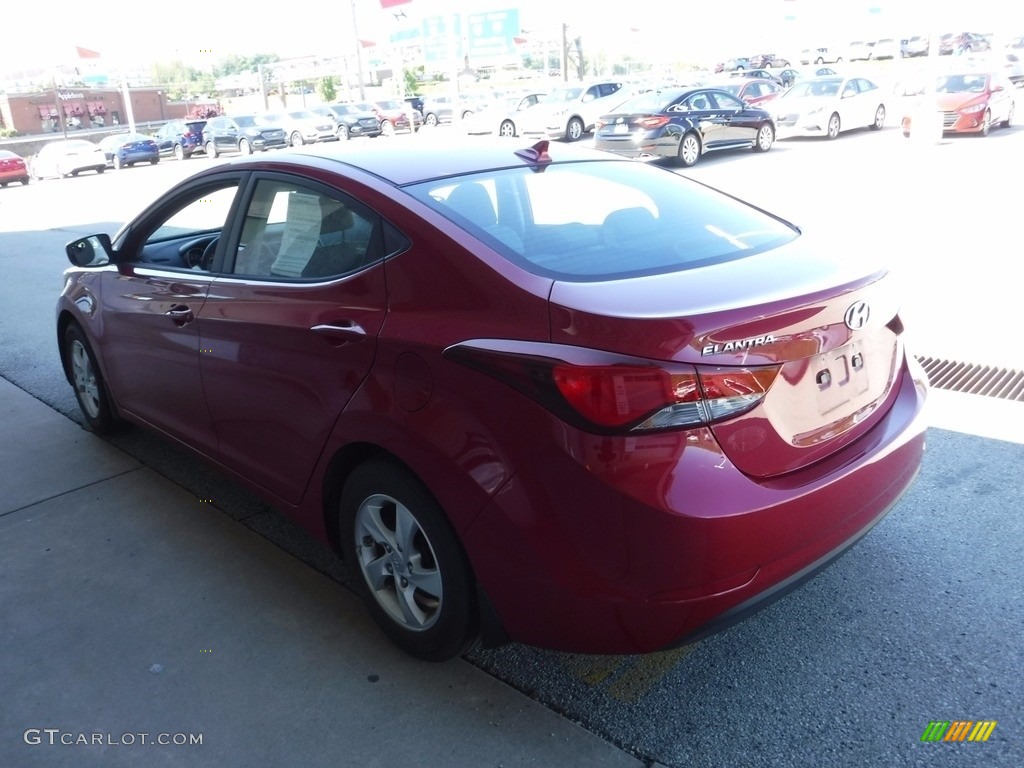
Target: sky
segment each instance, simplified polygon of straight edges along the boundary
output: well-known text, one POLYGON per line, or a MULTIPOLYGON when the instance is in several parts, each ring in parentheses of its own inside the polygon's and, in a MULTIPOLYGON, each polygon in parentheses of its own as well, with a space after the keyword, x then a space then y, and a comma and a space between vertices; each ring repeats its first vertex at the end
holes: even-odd
POLYGON ((47 46, 38 45, 39 35, 6 36, 0 55, 0 72, 54 64, 55 51, 72 51, 76 45, 100 52, 106 61, 138 63, 179 59, 196 66, 215 63, 232 54, 276 53, 283 57, 348 54, 353 44, 353 4, 359 38, 386 43, 391 30, 402 24, 391 15, 401 9, 411 21, 460 9, 463 13, 519 7, 521 26, 533 35, 554 36, 564 21, 593 48, 612 46, 643 51, 685 51, 695 58, 717 59, 749 53, 762 47, 836 45, 863 37, 884 37, 962 29, 983 32, 1011 30, 1024 35, 1024 4, 1018 0, 732 0, 721 3, 682 3, 677 0, 647 0, 638 6, 643 12, 625 22, 620 13, 608 15, 595 12, 596 4, 579 0, 416 0, 384 11, 377 0, 303 0, 296 12, 276 14, 272 19, 236 17, 226 10, 220 23, 160 12, 155 5, 132 6, 128 13, 122 0, 92 0, 88 3, 63 6, 46 33, 47 46))

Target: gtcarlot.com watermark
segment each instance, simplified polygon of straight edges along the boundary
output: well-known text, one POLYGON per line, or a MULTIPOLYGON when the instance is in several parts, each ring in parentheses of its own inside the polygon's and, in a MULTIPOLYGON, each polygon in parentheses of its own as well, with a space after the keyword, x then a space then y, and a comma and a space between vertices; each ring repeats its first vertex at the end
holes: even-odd
POLYGON ((57 728, 29 728, 23 732, 23 741, 29 745, 102 746, 126 746, 145 745, 168 746, 201 746, 203 742, 203 733, 171 733, 127 732, 118 734, 109 732, 83 732, 67 731, 57 728))

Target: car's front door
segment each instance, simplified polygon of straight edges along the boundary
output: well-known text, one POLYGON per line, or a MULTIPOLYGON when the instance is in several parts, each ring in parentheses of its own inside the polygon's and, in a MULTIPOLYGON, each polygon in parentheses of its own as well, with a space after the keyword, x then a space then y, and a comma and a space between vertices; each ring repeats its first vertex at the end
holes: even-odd
POLYGON ((749 111, 746 105, 739 99, 723 91, 713 91, 708 94, 717 110, 716 114, 722 121, 719 146, 737 145, 751 143, 756 136, 758 125, 758 117, 749 111))
POLYGON ((245 196, 246 203, 224 252, 221 271, 199 316, 204 388, 218 439, 221 461, 289 504, 300 501, 315 464, 340 413, 368 373, 386 310, 384 271, 384 221, 364 205, 333 189, 283 175, 265 174, 254 178, 245 196))
POLYGON ((101 343, 111 388, 121 409, 206 453, 216 446, 211 421, 206 406, 200 374, 200 347, 197 321, 214 277, 209 270, 214 246, 228 219, 242 177, 240 173, 226 179, 191 186, 136 222, 119 240, 116 269, 102 272, 101 299, 103 306, 101 343))

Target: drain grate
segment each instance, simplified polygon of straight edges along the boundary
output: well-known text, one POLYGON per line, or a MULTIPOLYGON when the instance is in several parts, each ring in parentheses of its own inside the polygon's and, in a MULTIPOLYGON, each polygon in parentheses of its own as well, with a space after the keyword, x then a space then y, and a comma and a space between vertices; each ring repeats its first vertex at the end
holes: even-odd
POLYGON ((916 358, 926 372, 931 386, 940 389, 975 394, 1002 399, 1024 402, 1024 372, 991 366, 964 363, 929 357, 916 358))

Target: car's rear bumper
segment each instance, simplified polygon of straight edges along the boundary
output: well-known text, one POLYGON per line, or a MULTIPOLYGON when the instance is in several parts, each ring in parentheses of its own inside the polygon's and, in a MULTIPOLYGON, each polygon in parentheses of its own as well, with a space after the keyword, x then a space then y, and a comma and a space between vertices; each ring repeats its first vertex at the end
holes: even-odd
POLYGON ((733 468, 707 429, 630 439, 560 434, 562 446, 539 448, 467 530, 464 539, 478 578, 511 639, 542 647, 593 653, 647 653, 696 639, 741 619, 805 581, 855 543, 901 498, 919 469, 925 442, 924 404, 926 388, 922 374, 905 366, 892 408, 871 432, 836 454, 812 466, 769 481, 754 481, 733 468))

